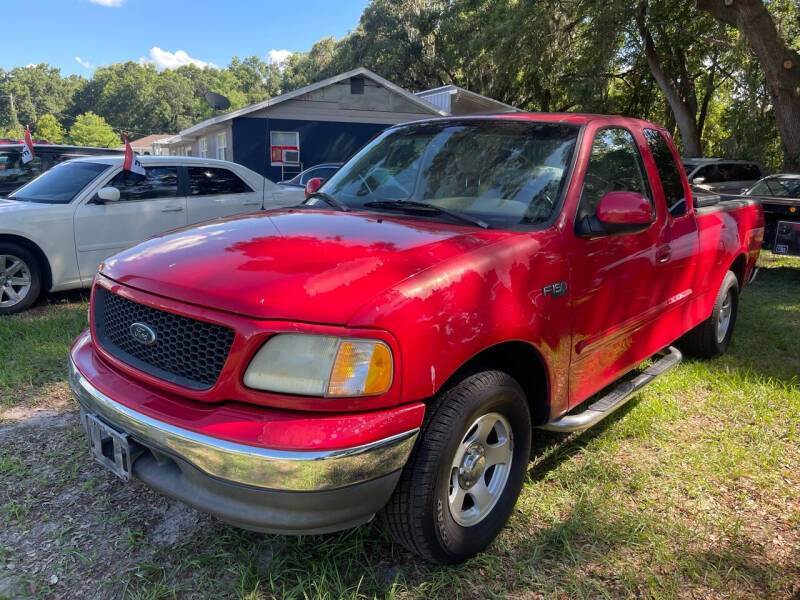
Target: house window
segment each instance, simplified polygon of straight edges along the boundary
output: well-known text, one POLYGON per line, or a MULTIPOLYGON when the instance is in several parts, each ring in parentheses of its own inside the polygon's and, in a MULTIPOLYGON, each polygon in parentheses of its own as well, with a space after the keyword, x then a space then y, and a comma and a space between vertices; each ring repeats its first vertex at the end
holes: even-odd
POLYGON ((227 134, 225 132, 217 134, 216 158, 220 160, 226 160, 227 138, 227 134))
MULTIPOLYGON (((299 157, 299 132, 272 131, 270 134, 270 158, 271 166, 282 166, 284 162, 285 151, 289 151, 291 157, 299 157)), ((298 162, 294 160, 294 165, 298 162)))
POLYGON ((199 140, 199 147, 198 156, 204 158, 208 157, 208 146, 206 137, 200 137, 199 140))

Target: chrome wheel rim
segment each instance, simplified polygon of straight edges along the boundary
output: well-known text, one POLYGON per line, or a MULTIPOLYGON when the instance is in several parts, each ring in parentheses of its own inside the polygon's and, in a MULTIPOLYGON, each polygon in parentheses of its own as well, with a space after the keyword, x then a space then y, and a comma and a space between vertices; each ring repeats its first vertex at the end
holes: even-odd
POLYGON ((450 514, 456 523, 465 527, 474 526, 483 520, 492 510, 503 493, 509 476, 513 452, 513 435, 511 427, 507 419, 499 413, 489 413, 476 419, 468 428, 457 449, 451 465, 448 498, 450 514))
POLYGON ((14 306, 24 300, 30 290, 32 277, 30 269, 26 263, 20 258, 14 255, 5 254, 0 256, 0 307, 6 308, 14 306))
POLYGON ((733 301, 731 290, 729 289, 726 294, 725 298, 718 314, 717 321, 717 342, 722 343, 726 337, 731 321, 733 301))

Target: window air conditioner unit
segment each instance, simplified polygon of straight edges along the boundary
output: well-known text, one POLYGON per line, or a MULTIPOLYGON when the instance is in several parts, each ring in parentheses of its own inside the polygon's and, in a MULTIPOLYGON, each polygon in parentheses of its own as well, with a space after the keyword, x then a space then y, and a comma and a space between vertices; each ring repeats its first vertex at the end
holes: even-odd
POLYGON ((283 150, 282 157, 283 158, 282 163, 289 165, 298 165, 300 162, 300 157, 299 150, 283 150))

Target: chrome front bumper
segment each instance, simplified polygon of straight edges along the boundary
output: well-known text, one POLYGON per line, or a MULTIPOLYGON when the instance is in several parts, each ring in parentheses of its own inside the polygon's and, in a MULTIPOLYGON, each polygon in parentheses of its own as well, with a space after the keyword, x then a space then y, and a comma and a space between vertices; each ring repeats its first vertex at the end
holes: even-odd
POLYGON ((205 474, 228 483, 285 492, 305 492, 333 490, 373 480, 400 470, 406 462, 420 430, 416 429, 360 446, 330 451, 288 451, 257 447, 235 443, 186 430, 155 419, 124 406, 96 389, 77 369, 74 360, 69 360, 69 383, 72 391, 84 410, 125 433, 144 446, 189 464, 205 474))

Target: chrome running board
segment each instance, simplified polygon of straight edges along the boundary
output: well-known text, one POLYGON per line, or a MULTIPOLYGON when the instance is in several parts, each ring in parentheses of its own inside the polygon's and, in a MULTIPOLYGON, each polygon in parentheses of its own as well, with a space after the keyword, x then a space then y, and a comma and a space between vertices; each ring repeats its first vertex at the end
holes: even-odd
POLYGON ((610 392, 589 406, 585 411, 575 414, 567 414, 538 427, 545 430, 560 432, 572 432, 585 430, 597 423, 625 404, 633 394, 639 391, 660 376, 681 362, 682 354, 677 348, 670 346, 659 353, 661 357, 653 364, 632 380, 621 382, 610 392))

